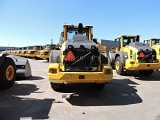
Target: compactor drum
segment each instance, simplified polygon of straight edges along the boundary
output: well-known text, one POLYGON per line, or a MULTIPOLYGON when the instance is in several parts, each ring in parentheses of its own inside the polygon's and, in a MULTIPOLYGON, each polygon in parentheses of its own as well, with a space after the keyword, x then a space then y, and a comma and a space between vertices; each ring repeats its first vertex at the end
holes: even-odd
POLYGON ((30 77, 32 75, 31 70, 30 63, 29 65, 28 59, 21 57, 11 55, 1 54, 0 57, 0 89, 5 89, 11 87, 14 83, 14 81, 18 78, 24 78, 22 79, 30 77))

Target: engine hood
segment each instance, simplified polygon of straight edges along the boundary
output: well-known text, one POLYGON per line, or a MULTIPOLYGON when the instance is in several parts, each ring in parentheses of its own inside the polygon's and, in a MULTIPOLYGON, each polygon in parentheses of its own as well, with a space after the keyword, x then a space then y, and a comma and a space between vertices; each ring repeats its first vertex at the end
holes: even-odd
POLYGON ((160 43, 156 43, 155 45, 160 45, 160 43))
MULTIPOLYGON (((129 46, 136 48, 138 51, 142 50, 147 51, 152 51, 152 48, 147 45, 140 42, 133 42, 128 45, 129 46)), ((127 47, 127 46, 126 45, 126 47, 127 47)))

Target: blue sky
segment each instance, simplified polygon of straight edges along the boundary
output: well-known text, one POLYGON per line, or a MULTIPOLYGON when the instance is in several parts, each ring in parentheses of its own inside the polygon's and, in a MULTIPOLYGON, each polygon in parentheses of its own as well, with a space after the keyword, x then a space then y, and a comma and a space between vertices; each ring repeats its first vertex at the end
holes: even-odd
POLYGON ((95 38, 102 39, 113 40, 117 37, 123 34, 137 34, 141 35, 141 41, 152 37, 156 37, 160 38, 160 1, 158 0, 112 0, 51 0, 0 0, 0 46, 18 46, 39 45, 43 45, 51 42, 51 37, 56 44, 59 40, 60 33, 62 30, 62 26, 64 23, 73 24, 77 24, 80 22, 86 25, 94 25, 93 32, 95 38))

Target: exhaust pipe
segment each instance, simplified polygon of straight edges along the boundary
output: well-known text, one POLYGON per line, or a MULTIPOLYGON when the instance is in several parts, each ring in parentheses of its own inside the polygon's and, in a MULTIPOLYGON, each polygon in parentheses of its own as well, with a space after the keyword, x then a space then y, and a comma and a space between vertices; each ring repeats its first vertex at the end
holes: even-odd
POLYGON ((9 57, 13 59, 15 63, 16 67, 16 78, 27 78, 32 76, 31 67, 29 62, 27 58, 17 56, 11 55, 6 56, 9 57))

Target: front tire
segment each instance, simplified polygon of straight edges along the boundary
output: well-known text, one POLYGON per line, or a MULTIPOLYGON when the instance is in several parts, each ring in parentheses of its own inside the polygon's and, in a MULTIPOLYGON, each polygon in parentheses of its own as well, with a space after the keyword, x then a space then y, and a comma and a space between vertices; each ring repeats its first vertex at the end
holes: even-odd
POLYGON ((124 75, 125 73, 125 71, 123 69, 124 66, 122 62, 121 64, 121 60, 119 56, 118 56, 115 61, 115 65, 116 73, 120 75, 124 75))
POLYGON ((16 78, 16 67, 14 62, 12 58, 6 57, 3 63, 0 68, 0 89, 5 89, 9 88, 13 85, 16 78))

